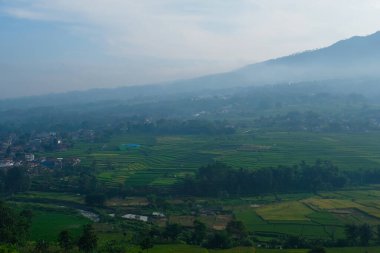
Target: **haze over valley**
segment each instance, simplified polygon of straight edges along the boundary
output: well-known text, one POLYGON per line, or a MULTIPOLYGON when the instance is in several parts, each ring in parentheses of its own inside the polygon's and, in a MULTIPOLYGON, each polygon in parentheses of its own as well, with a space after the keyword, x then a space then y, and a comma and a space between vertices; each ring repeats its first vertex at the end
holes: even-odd
POLYGON ((159 0, 123 1, 115 0, 37 1, 0 0, 0 167, 0 252, 24 253, 96 253, 185 252, 200 253, 376 253, 380 251, 380 33, 380 5, 375 1, 328 1, 308 2, 297 0, 187 1, 159 0))

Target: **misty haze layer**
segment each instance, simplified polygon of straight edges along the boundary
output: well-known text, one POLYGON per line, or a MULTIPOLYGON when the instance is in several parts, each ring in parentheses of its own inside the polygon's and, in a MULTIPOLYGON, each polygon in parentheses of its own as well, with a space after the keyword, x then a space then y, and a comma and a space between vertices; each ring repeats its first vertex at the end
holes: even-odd
MULTIPOLYGON (((371 0, 353 1, 339 0, 331 1, 273 0, 211 1, 187 0, 179 2, 175 0, 123 0, 79 0, 75 1, 57 0, 2 0, 0 6, 0 85, 2 90, 0 98, 26 96, 98 88, 108 88, 160 82, 197 77, 212 73, 221 73, 247 65, 305 50, 324 47, 340 39, 358 35, 370 34, 380 28, 379 2, 371 0)), ((290 71, 284 67, 283 72, 290 71)), ((262 75, 268 76, 264 70, 262 75)), ((258 79, 259 73, 255 73, 258 79)))

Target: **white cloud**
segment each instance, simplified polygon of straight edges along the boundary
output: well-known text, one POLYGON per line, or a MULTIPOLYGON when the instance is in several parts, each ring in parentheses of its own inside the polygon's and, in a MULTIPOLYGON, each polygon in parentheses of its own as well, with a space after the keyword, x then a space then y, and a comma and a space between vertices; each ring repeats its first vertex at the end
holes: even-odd
POLYGON ((23 9, 13 8, 7 8, 4 12, 9 15, 19 18, 23 19, 40 20, 51 20, 51 17, 46 16, 43 14, 38 13, 33 11, 23 9))
POLYGON ((7 9, 7 13, 18 18, 63 20, 64 16, 66 21, 79 23, 101 30, 102 40, 108 44, 112 53, 120 55, 139 55, 162 58, 177 59, 192 59, 232 62, 236 61, 249 62, 289 53, 293 51, 322 46, 340 38, 353 35, 374 32, 380 25, 379 5, 378 1, 368 0, 361 1, 345 0, 321 0, 317 1, 293 0, 181 0, 56 0, 36 0, 28 3, 25 1, 11 0, 13 7, 7 9), (23 3, 17 6, 17 2, 23 3))
POLYGON ((160 69, 151 72, 151 76, 170 79, 209 72, 222 71, 246 64, 309 49, 325 46, 340 39, 356 35, 365 35, 380 29, 379 0, 320 0, 316 1, 304 0, 159 0, 3 0, 0 5, 0 11, 14 17, 35 20, 58 21, 75 28, 75 32, 88 31, 88 36, 93 36, 106 46, 108 54, 131 61, 138 59, 163 59, 174 64, 167 64, 160 69), (182 71, 177 65, 182 61, 195 63, 181 65, 182 71))

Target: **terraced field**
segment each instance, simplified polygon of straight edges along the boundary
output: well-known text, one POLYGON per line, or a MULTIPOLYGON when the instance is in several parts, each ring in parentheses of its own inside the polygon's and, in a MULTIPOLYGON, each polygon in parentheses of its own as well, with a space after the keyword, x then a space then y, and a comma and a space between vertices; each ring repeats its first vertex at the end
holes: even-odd
POLYGON ((310 220, 307 216, 314 212, 308 207, 301 202, 295 201, 291 201, 289 202, 285 202, 277 204, 267 205, 260 207, 256 209, 256 213, 265 220, 272 221, 280 220, 303 221, 308 221, 310 220))
MULTIPOLYGON (((261 242, 268 242, 273 239, 287 235, 300 236, 311 239, 336 239, 345 238, 344 225, 354 223, 359 224, 368 223, 375 229, 375 225, 380 225, 380 219, 376 214, 380 209, 379 186, 371 186, 371 189, 348 190, 322 193, 312 196, 308 194, 290 194, 274 196, 266 196, 237 199, 216 200, 206 199, 196 199, 194 200, 206 209, 208 205, 215 206, 222 206, 224 214, 206 215, 180 214, 168 214, 170 223, 176 223, 191 227, 195 219, 202 221, 209 227, 217 230, 223 229, 230 220, 234 218, 243 222, 248 230, 253 233, 261 242)), ((36 201, 55 198, 59 200, 72 202, 74 204, 80 204, 83 200, 79 196, 66 194, 32 192, 28 194, 20 194, 14 197, 19 201, 25 201, 25 205, 34 205, 35 214, 32 227, 32 234, 34 239, 44 238, 50 240, 55 240, 58 232, 63 229, 69 229, 75 234, 79 233, 82 225, 90 221, 79 215, 77 211, 60 207, 58 204, 54 205, 38 204, 34 203, 30 204, 27 200, 36 201), (54 225, 54 231, 49 227, 54 225)), ((128 198, 126 199, 112 199, 107 202, 108 207, 118 211, 128 207, 135 212, 143 210, 147 213, 151 212, 147 205, 147 200, 143 198, 128 198)), ((185 247, 183 252, 194 250, 193 252, 214 252, 199 248, 195 249, 185 245, 173 246, 165 252, 173 252, 180 247, 185 247)), ((259 249, 251 251, 255 249, 236 249, 225 252, 279 252, 274 250, 270 251, 259 249)), ((120 235, 108 228, 112 233, 107 232, 101 233, 101 239, 114 235, 120 235)), ((162 245, 154 248, 149 252, 159 252, 168 245, 162 245)), ((355 252, 348 249, 337 251, 333 249, 327 252, 355 252)), ((113 228, 112 224, 98 223, 96 227, 108 226, 113 228)), ((184 204, 179 200, 173 199, 171 205, 184 204)), ((371 249, 367 252, 375 252, 371 249)), ((280 251, 284 252, 292 252, 294 251, 280 251)), ((307 252, 302 250, 297 252, 307 252)))
POLYGON ((271 222, 263 220, 257 220, 257 218, 251 218, 256 215, 253 213, 238 213, 237 215, 238 219, 243 221, 246 225, 249 231, 253 232, 263 241, 269 241, 273 238, 279 237, 285 235, 301 236, 308 238, 314 238, 327 239, 331 238, 331 232, 335 232, 335 233, 343 237, 343 230, 339 229, 337 225, 338 221, 334 221, 335 224, 332 226, 328 226, 315 223, 311 221, 310 222, 288 221, 281 221, 271 222))
POLYGON ((316 159, 325 159, 333 161, 340 168, 350 170, 364 168, 376 168, 380 166, 380 141, 380 133, 340 134, 273 132, 269 133, 249 131, 232 135, 208 136, 200 136, 190 135, 182 136, 128 135, 116 136, 105 143, 76 143, 73 149, 62 152, 47 154, 47 156, 58 157, 76 157, 81 158, 82 164, 97 167, 98 176, 106 185, 115 186, 126 182, 130 185, 169 185, 194 172, 194 170, 215 160, 222 161, 232 166, 253 169, 272 166, 296 164, 303 160, 312 164, 316 159), (120 145, 137 144, 137 147, 125 148, 120 149, 120 145))
POLYGON ((249 231, 254 232, 264 240, 286 234, 315 238, 327 239, 338 238, 344 238, 344 225, 353 223, 358 224, 367 223, 373 226, 380 224, 380 201, 378 187, 373 185, 373 189, 351 190, 323 193, 318 196, 301 198, 297 194, 293 199, 288 196, 283 196, 285 200, 279 202, 274 200, 267 199, 268 203, 237 207, 233 208, 234 213, 237 219, 244 222, 249 231))

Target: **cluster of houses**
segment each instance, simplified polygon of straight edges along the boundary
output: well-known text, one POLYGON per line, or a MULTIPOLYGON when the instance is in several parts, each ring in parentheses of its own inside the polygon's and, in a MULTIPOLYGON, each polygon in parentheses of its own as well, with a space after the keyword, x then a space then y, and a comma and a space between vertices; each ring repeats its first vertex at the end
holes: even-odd
POLYGON ((42 153, 48 150, 51 151, 63 151, 70 147, 70 142, 62 138, 56 132, 52 132, 48 133, 41 133, 26 137, 20 137, 14 134, 0 140, 0 170, 6 171, 13 167, 23 166, 27 167, 29 172, 38 171, 33 169, 38 168, 47 169, 62 168, 63 164, 69 163, 69 164, 74 166, 80 164, 80 159, 75 158, 65 159, 59 158, 37 157, 34 153, 42 153))
POLYGON ((33 154, 25 154, 25 159, 16 161, 12 159, 0 159, 0 170, 5 171, 5 172, 14 167, 18 167, 22 166, 26 168, 28 173, 31 175, 37 175, 44 171, 52 171, 53 169, 62 168, 64 164, 68 164, 72 166, 80 165, 81 160, 77 158, 70 158, 66 159, 60 158, 49 158, 43 157, 39 158, 35 158, 33 154))
POLYGON ((26 163, 32 163, 35 161, 35 157, 34 154, 24 154, 24 158, 23 159, 17 158, 19 159, 7 158, 7 157, 0 159, 0 168, 3 169, 8 169, 17 166, 21 166, 26 163))

